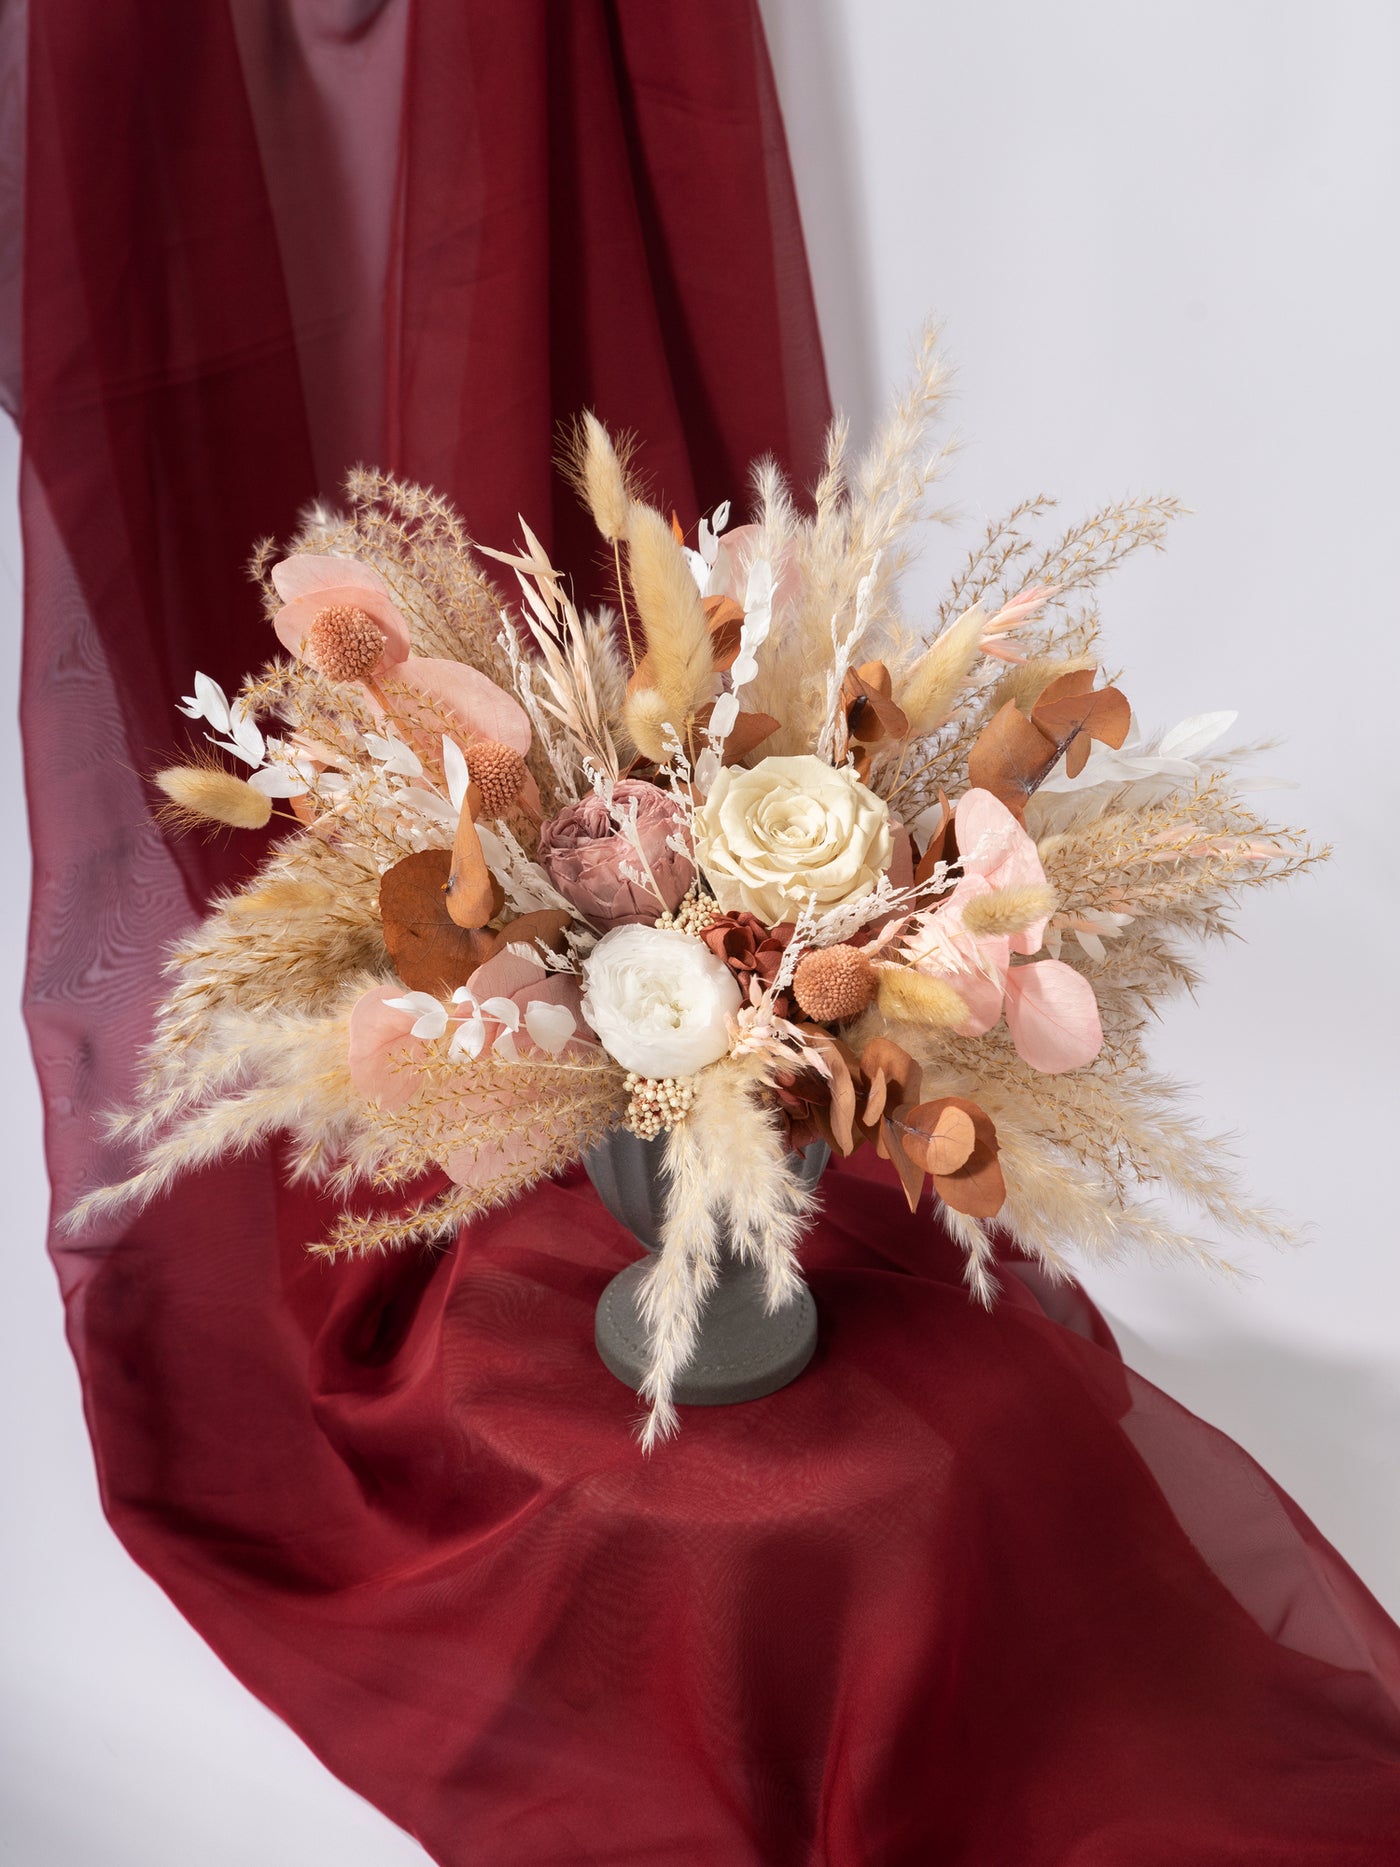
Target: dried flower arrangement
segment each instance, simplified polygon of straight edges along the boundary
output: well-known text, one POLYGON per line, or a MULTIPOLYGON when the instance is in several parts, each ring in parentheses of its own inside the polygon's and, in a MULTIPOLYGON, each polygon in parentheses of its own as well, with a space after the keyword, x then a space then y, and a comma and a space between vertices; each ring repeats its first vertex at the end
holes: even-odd
POLYGON ((1297 833, 1261 822, 1231 779, 1238 754, 1211 751, 1235 716, 1209 713, 1146 741, 1122 692, 1099 679, 1093 587, 1131 552, 1160 545, 1175 504, 1156 498, 1107 507, 1045 547, 1035 537, 1049 500, 1025 501, 971 551, 931 627, 904 618, 895 591, 913 527, 947 455, 931 443, 944 377, 930 336, 913 387, 857 462, 836 424, 809 510, 768 463, 756 469, 754 521, 729 531, 725 506, 688 534, 642 498, 625 455, 591 414, 574 431, 570 471, 615 560, 619 613, 582 614, 528 526, 520 551, 484 553, 514 577, 513 605, 486 579, 457 515, 432 493, 368 472, 351 477, 345 513, 314 509, 285 556, 263 546, 253 566, 286 656, 249 680, 233 700, 201 673, 183 709, 216 750, 156 776, 177 819, 262 829, 276 811, 294 820, 255 876, 177 947, 136 1111, 115 1124, 142 1150, 134 1176, 85 1200, 75 1219, 154 1197, 179 1172, 285 1131, 295 1176, 411 1192, 393 1211, 344 1217, 316 1250, 332 1256, 436 1239, 575 1160, 619 1123, 664 1142, 670 1206, 642 1303, 652 1336, 644 1443, 675 1429, 672 1384, 689 1353, 723 1240, 762 1264, 772 1305, 792 1295, 809 1199, 788 1169, 789 1152, 820 1137, 843 1156, 868 1143, 893 1163, 913 1209, 927 1181, 966 1258, 971 1290, 991 1300, 994 1227, 1051 1268, 1132 1245, 1206 1254, 1136 1196, 1143 1186, 1170 1187, 1224 1226, 1277 1233, 1275 1221, 1237 1196, 1220 1146, 1176 1113, 1176 1089, 1147 1068, 1141 1035, 1154 1006, 1195 979, 1183 941, 1219 933, 1238 890, 1291 875, 1317 858, 1297 833), (430 1168, 446 1191, 412 1194, 430 1168))

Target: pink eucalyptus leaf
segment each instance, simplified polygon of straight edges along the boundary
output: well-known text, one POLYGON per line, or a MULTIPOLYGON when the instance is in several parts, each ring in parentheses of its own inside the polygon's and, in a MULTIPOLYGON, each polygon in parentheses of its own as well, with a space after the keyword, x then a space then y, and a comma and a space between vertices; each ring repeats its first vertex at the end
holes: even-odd
POLYGON ((992 1029, 1000 1019, 1003 1007, 1003 987, 1000 977, 990 978, 978 969, 964 972, 944 973, 940 975, 965 1003, 969 1014, 966 1022, 956 1028, 961 1036, 979 1036, 992 1029))
POLYGON ((965 872, 984 876, 995 888, 1043 884, 1045 877, 1035 843, 1007 807, 988 791, 976 788, 966 792, 956 807, 955 818, 958 845, 965 872))
POLYGON ((1045 916, 1030 924, 1020 933, 1011 937, 1009 943, 1011 950, 1021 955, 1030 956, 1040 952, 1045 943, 1046 932, 1049 924, 1049 917, 1045 916))
MULTIPOLYGON (((335 585, 320 586, 290 601, 274 617, 273 626, 280 642, 294 655, 301 655, 306 636, 319 613, 329 607, 358 608, 370 616, 385 637, 384 654, 372 673, 378 676, 393 671, 397 677, 400 666, 408 656, 410 647, 408 626, 386 591, 375 585, 344 581, 335 585)), ((349 568, 352 561, 326 559, 319 561, 349 568)))
POLYGON ((470 738, 493 740, 523 755, 529 751, 532 737, 528 717, 518 702, 478 670, 459 662, 411 655, 392 671, 393 680, 420 694, 463 728, 470 738))
POLYGON ((371 566, 353 558, 298 552, 275 565, 271 573, 272 584, 285 604, 327 589, 356 586, 388 594, 388 588, 380 574, 371 566))
POLYGON ((507 948, 496 954, 473 972, 467 982, 467 988, 479 1004, 492 997, 514 998, 518 993, 543 985, 548 976, 546 968, 535 961, 522 958, 507 948))
POLYGON ((411 1017, 401 1010, 391 1009, 384 1001, 402 995, 402 988, 395 982, 368 990, 353 1007, 349 1022, 348 1066, 352 1082, 359 1093, 382 1109, 395 1110, 407 1104, 423 1080, 418 1063, 425 1049, 421 1041, 411 1036, 411 1017))
POLYGON ((1090 982, 1068 965, 1056 960, 1043 960, 1027 966, 1012 968, 1006 976, 1006 1022, 1019 1055, 1035 1069, 1050 1075, 1078 1068, 1094 1060, 1103 1045, 1103 1034, 1096 1000, 1090 982))

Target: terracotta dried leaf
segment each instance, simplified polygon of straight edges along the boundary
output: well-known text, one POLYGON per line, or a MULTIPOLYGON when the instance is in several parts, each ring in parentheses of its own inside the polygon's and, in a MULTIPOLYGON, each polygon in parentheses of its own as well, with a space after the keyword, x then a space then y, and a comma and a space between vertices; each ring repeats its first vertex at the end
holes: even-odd
POLYGON ((844 1157, 850 1156, 867 1137, 857 1124, 857 1095, 856 1078, 859 1072, 859 1062, 846 1045, 818 1026, 803 1025, 804 1035, 811 1046, 820 1052, 830 1071, 830 1102, 826 1108, 814 1107, 814 1113, 833 1149, 844 1157))
POLYGON ((940 786, 938 792, 940 819, 914 869, 913 879, 917 884, 929 880, 940 861, 951 862, 957 854, 952 807, 944 789, 940 786))
POLYGON ((1023 812, 1026 799, 1045 777, 1058 756, 1058 747, 1010 700, 1002 706, 983 729, 971 749, 968 768, 969 786, 990 792, 1019 818, 1023 812))
POLYGON ((999 1147, 995 1124, 979 1105, 963 1098, 946 1098, 948 1105, 966 1114, 974 1129, 974 1147, 964 1163, 956 1169, 948 1172, 937 1171, 932 1174, 934 1189, 947 1205, 972 1217, 991 1218, 999 1212, 1006 1199, 1006 1188, 998 1159, 999 1147))
POLYGON ((864 744, 876 744, 887 737, 903 740, 910 729, 906 714, 892 699, 892 680, 888 669, 883 662, 871 661, 849 670, 843 682, 843 696, 849 737, 864 744))
POLYGON ((503 926, 493 938, 494 943, 491 956, 510 945, 542 946, 550 951, 563 952, 565 945, 564 932, 572 923, 572 915, 565 909, 542 909, 530 912, 503 926))
POLYGON ((888 1119, 881 1123, 878 1151, 882 1156, 889 1159, 894 1166, 911 1213, 916 1210, 923 1190, 926 1170, 907 1148, 903 1128, 914 1110, 906 1103, 893 1110, 888 1119))
POLYGON ((977 1136, 973 1118, 955 1100, 944 1098, 937 1101, 918 1105, 903 1116, 902 1144, 913 1159, 927 1171, 936 1175, 952 1174, 964 1166, 976 1148, 977 1136))
POLYGON ((778 729, 780 721, 766 713, 741 711, 725 740, 723 764, 731 765, 745 757, 778 729))
POLYGON ((475 783, 470 783, 462 802, 445 897, 448 914, 458 926, 468 930, 485 927, 502 905, 503 897, 486 863, 475 821, 481 810, 481 795, 475 783))
POLYGON ((1076 777, 1087 759, 1092 741, 1097 740, 1117 750, 1124 742, 1131 724, 1131 710, 1125 695, 1110 685, 1096 691, 1093 686, 1095 669, 1074 670, 1049 683, 1032 708, 1032 722, 1065 751, 1067 775, 1076 777))
POLYGON ((705 599, 702 605, 705 612, 711 639, 711 651, 716 671, 727 671, 738 656, 744 613, 742 606, 730 597, 721 595, 705 599))
POLYGON ((898 1044, 886 1037, 874 1037, 865 1045, 860 1058, 860 1066, 867 1083, 866 1103, 860 1118, 869 1127, 883 1123, 888 1109, 917 1101, 922 1072, 919 1064, 898 1044))
MULTIPOLYGON (((776 731, 781 722, 765 713, 740 711, 725 740, 723 763, 730 766, 742 759, 776 731)), ((713 703, 707 703, 696 714, 687 735, 688 750, 692 758, 697 757, 704 746, 704 736, 713 711, 713 703)))
POLYGON ((465 984, 477 967, 489 957, 496 936, 483 930, 466 930, 457 926, 448 914, 445 891, 452 864, 451 850, 434 849, 414 853, 400 860, 380 878, 379 902, 384 941, 399 978, 410 991, 422 991, 441 997, 465 984))

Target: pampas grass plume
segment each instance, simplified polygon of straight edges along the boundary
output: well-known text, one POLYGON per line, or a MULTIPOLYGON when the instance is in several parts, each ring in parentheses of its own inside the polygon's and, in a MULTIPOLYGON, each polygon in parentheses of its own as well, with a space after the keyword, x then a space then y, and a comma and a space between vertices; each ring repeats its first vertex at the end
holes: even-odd
POLYGON ((173 805, 173 813, 188 821, 212 822, 240 829, 260 829, 268 823, 272 814, 271 800, 244 780, 218 767, 198 765, 173 767, 157 772, 153 781, 173 805))
POLYGON ((955 989, 942 980, 904 966, 883 966, 878 969, 877 1003, 880 1013, 891 1022, 911 1023, 953 1029, 967 1021, 968 1008, 955 989))
POLYGON ((1005 887, 971 900, 962 908, 961 917, 965 930, 978 938, 1013 936, 1054 912, 1057 898, 1053 889, 1044 883, 1015 887, 1005 887))

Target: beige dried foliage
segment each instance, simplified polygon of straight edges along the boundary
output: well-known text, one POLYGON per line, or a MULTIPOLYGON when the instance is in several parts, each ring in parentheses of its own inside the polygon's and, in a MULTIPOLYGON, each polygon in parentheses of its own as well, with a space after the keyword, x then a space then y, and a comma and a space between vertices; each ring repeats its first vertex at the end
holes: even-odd
POLYGON ((509 1064, 488 1055, 476 1060, 449 1057, 444 1039, 428 1047, 420 1062, 424 1079, 412 1100, 396 1111, 375 1110, 372 1129, 328 1181, 333 1190, 344 1194, 364 1179, 389 1188, 411 1183, 433 1167, 454 1159, 463 1171, 474 1160, 482 1163, 469 1185, 456 1187, 447 1195, 386 1215, 345 1214, 315 1251, 328 1258, 389 1249, 413 1241, 430 1242, 448 1236, 453 1228, 512 1199, 542 1179, 572 1164, 618 1122, 625 1105, 622 1071, 600 1053, 592 1064, 538 1058, 509 1064))
POLYGON ((1163 550, 1170 524, 1188 511, 1180 501, 1170 496, 1151 495, 1109 503, 1069 527, 1048 549, 1016 568, 1021 584, 1046 585, 1055 592, 1049 603, 1064 609, 1071 593, 1093 588, 1142 549, 1163 550))
POLYGON ((1030 580, 1015 569, 1035 548, 1034 526, 1057 502, 1042 493, 1019 502, 1003 519, 990 521, 978 541, 973 545, 941 604, 938 621, 945 626, 952 618, 979 602, 993 610, 1014 587, 1023 589, 1030 580))
MULTIPOLYGON (((434 1229, 487 1209, 574 1160, 616 1122, 623 1106, 622 1072, 599 1052, 586 1061, 540 1059, 509 1065, 495 1058, 450 1058, 445 1041, 422 1048, 421 1084, 404 1108, 384 1110, 358 1093, 349 1072, 349 1019, 355 1004, 383 973, 355 970, 356 948, 378 934, 364 896, 351 909, 344 894, 286 870, 261 880, 178 948, 171 966, 180 974, 149 1051, 140 1104, 112 1130, 140 1150, 133 1173, 78 1205, 71 1224, 149 1202, 179 1175, 231 1152, 248 1151, 278 1132, 286 1136, 292 1178, 311 1178, 341 1195, 366 1184, 386 1190, 405 1185, 449 1158, 491 1161, 478 1181, 418 1214, 346 1215, 320 1249, 330 1255, 439 1235, 434 1229)), ((325 851, 323 883, 347 878, 338 855, 325 851)))
POLYGON ((163 1032, 152 1046, 148 1092, 137 1118, 120 1124, 119 1131, 140 1144, 135 1167, 125 1180, 97 1191, 78 1203, 65 1222, 75 1230, 100 1217, 148 1205, 180 1176, 233 1153, 249 1152, 278 1132, 314 1137, 318 1147, 336 1154, 352 1150, 366 1123, 366 1105, 349 1080, 348 1022, 351 1006, 373 979, 340 976, 334 997, 320 1011, 265 1004, 253 1012, 220 995, 205 1004, 197 1043, 185 1041, 174 1051, 163 1032))
POLYGON ((620 769, 605 704, 595 684, 595 659, 586 625, 568 593, 565 579, 557 572, 537 537, 522 519, 525 549, 516 553, 489 549, 487 555, 513 570, 522 598, 517 623, 513 618, 503 634, 515 689, 529 716, 537 740, 531 755, 549 771, 549 791, 563 797, 576 797, 585 765, 591 765, 614 777, 620 769), (527 659, 526 643, 535 653, 527 659))
POLYGON ((582 628, 582 651, 590 670, 592 684, 622 767, 630 763, 636 748, 626 723, 627 684, 630 670, 619 645, 615 617, 605 609, 597 615, 584 617, 582 628))
POLYGON ((665 763, 669 741, 668 726, 671 722, 671 711, 662 695, 655 688, 641 687, 627 695, 623 711, 623 724, 627 737, 643 756, 657 764, 665 763))
POLYGON ((1108 911, 1151 920, 1159 929, 1173 927, 1208 937, 1226 930, 1228 909, 1239 891, 1271 884, 1306 872, 1330 852, 1312 847, 1300 829, 1269 824, 1241 800, 1221 775, 1208 775, 1177 798, 1131 810, 1109 810, 1039 840, 1038 851, 1062 912, 1071 918, 1084 911, 1108 911))
POLYGON ((113 1132, 141 1144, 177 1119, 183 1110, 214 1095, 244 1068, 245 1052, 230 1048, 223 1015, 230 1006, 253 1017, 289 1008, 320 1016, 343 990, 345 978, 374 978, 389 970, 377 917, 378 872, 360 858, 309 837, 281 844, 248 888, 215 902, 202 924, 174 945, 165 970, 174 983, 158 1012, 155 1033, 144 1055, 138 1096, 132 1111, 112 1124, 113 1132))
MULTIPOLYGON (((1291 1236, 1273 1214, 1240 1196, 1223 1140, 1202 1134, 1176 1111, 1177 1089, 1150 1075, 1131 1048, 1105 1055, 1087 1069, 1047 1078, 1019 1059, 1003 1028, 974 1039, 909 1023, 887 1029, 923 1065, 922 1097, 972 1096, 995 1122, 1008 1201, 993 1226, 1058 1275, 1068 1275, 1075 1258, 1111 1260, 1132 1249, 1229 1268, 1218 1252, 1153 1209, 1150 1197, 1167 1189, 1205 1215, 1219 1228, 1279 1242, 1291 1236)), ((979 1296, 989 1291, 985 1243, 945 1209, 939 1215, 968 1250, 968 1281, 979 1296)), ((850 1040, 857 1047, 879 1027, 857 1027, 850 1040)))

